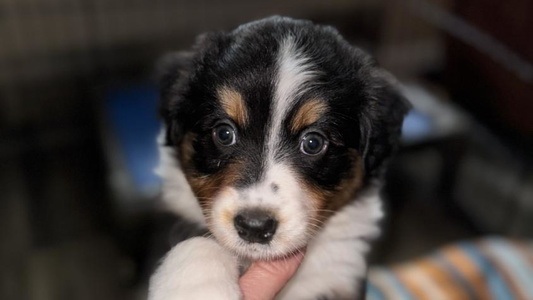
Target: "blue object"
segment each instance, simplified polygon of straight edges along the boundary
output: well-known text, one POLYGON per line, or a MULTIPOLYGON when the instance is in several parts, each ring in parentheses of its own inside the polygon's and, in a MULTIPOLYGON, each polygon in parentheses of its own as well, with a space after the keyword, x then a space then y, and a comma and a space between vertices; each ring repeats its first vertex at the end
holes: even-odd
POLYGON ((108 92, 105 98, 105 104, 114 136, 118 141, 119 150, 126 165, 127 172, 131 175, 136 190, 142 194, 149 194, 160 186, 160 178, 154 174, 154 169, 157 165, 158 161, 158 154, 156 142, 156 137, 160 129, 160 123, 157 117, 158 92, 154 86, 144 84, 117 88, 108 92))
POLYGON ((413 109, 408 114, 405 118, 403 123, 402 130, 402 137, 404 141, 409 143, 418 141, 426 139, 434 135, 434 123, 430 117, 418 111, 413 109))

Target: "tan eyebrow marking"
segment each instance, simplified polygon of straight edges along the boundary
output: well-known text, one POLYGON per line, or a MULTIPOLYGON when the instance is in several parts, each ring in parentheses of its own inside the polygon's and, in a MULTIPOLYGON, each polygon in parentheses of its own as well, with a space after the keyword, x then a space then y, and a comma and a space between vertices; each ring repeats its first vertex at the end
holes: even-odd
POLYGON ((238 125, 243 126, 248 124, 248 114, 244 100, 240 93, 232 89, 226 87, 218 88, 217 95, 218 93, 218 98, 224 110, 232 120, 238 124, 238 125))
POLYGON ((309 125, 314 123, 320 119, 327 109, 326 104, 322 101, 316 98, 312 98, 299 107, 291 122, 291 129, 292 133, 296 133, 309 125))

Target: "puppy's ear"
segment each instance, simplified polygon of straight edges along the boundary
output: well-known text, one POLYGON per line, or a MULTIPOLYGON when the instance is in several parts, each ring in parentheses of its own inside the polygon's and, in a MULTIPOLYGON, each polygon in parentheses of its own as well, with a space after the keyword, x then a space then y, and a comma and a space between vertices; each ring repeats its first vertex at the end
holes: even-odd
POLYGON ((369 84, 371 88, 367 105, 363 109, 361 117, 361 147, 365 164, 365 172, 369 178, 380 177, 388 160, 394 151, 398 148, 400 139, 403 120, 405 116, 411 107, 410 103, 404 97, 399 90, 397 81, 391 74, 381 69, 376 69, 371 72, 369 84))
POLYGON ((159 88, 161 92, 168 92, 172 85, 173 85, 181 78, 187 77, 191 67, 193 63, 194 51, 181 51, 169 53, 160 58, 156 64, 155 79, 158 84, 159 88))
POLYGON ((156 63, 155 77, 159 90, 160 95, 159 112, 165 124, 166 131, 165 136, 165 145, 172 145, 181 137, 180 128, 173 120, 175 118, 173 108, 181 97, 179 92, 180 86, 185 85, 193 64, 194 51, 183 51, 166 54, 156 63))
POLYGON ((160 59, 156 66, 156 78, 160 93, 160 114, 166 126, 166 145, 174 145, 178 144, 186 130, 183 125, 188 123, 186 118, 191 118, 190 113, 191 111, 192 99, 187 99, 186 95, 191 79, 194 75, 199 65, 204 65, 204 61, 207 56, 212 56, 217 57, 218 51, 225 35, 223 32, 214 32, 212 33, 206 33, 198 36, 192 50, 172 53, 166 55, 160 59))

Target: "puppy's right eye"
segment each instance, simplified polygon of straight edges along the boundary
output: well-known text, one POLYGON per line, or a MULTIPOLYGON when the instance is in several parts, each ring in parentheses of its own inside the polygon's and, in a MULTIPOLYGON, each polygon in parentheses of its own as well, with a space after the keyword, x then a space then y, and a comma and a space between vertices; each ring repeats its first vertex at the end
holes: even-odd
POLYGON ((328 143, 327 139, 320 134, 321 133, 312 132, 303 136, 300 146, 300 151, 305 154, 311 156, 315 156, 323 153, 327 149, 328 143))
POLYGON ((214 128, 213 133, 213 137, 214 141, 223 146, 230 146, 236 143, 236 134, 235 129, 231 126, 227 124, 221 124, 214 128))

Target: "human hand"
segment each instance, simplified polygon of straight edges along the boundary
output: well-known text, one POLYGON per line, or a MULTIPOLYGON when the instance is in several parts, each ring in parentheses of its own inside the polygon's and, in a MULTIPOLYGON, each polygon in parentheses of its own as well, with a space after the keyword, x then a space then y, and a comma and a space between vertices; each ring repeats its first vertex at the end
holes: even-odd
POLYGON ((246 272, 239 280, 239 285, 242 291, 244 300, 272 300, 276 295, 285 285, 294 274, 295 273, 304 257, 304 252, 300 252, 290 257, 271 261, 258 261, 253 263, 246 272))

